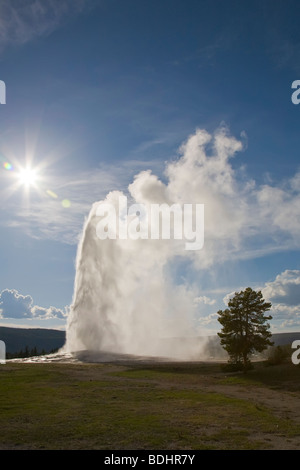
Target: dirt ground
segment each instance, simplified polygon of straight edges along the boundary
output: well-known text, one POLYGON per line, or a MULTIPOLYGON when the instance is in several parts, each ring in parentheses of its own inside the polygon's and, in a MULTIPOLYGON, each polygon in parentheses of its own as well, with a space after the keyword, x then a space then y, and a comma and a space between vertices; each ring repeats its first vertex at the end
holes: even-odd
POLYGON ((266 387, 260 387, 258 386, 246 388, 245 386, 233 385, 225 385, 209 383, 203 385, 203 390, 214 392, 221 393, 227 396, 244 399, 256 404, 256 406, 264 406, 272 411, 274 415, 280 418, 288 419, 295 423, 299 426, 299 436, 292 438, 287 438, 279 434, 273 433, 260 435, 257 431, 253 437, 253 439, 265 441, 267 446, 275 450, 300 450, 300 397, 291 392, 276 390, 272 390, 266 387))

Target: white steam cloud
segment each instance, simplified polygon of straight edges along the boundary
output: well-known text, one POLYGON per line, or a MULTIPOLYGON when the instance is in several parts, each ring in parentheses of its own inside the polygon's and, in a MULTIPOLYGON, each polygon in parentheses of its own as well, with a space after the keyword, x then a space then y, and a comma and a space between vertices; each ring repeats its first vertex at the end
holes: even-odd
MULTIPOLYGON (((239 226, 244 213, 242 201, 237 205, 234 192, 233 171, 227 160, 243 147, 236 139, 228 136, 226 129, 221 128, 212 136, 200 129, 180 148, 181 156, 177 161, 169 163, 166 168, 168 183, 164 183, 149 171, 138 173, 128 188, 130 201, 139 204, 206 204, 210 209, 205 215, 205 250, 187 252, 177 240, 126 240, 114 239, 98 240, 96 227, 99 220, 97 209, 101 201, 94 204, 86 221, 78 251, 74 295, 67 326, 67 351, 87 350, 99 350, 148 355, 191 355, 193 351, 169 350, 167 338, 196 336, 194 317, 196 292, 183 285, 175 287, 167 275, 168 263, 178 257, 189 257, 196 265, 206 267, 214 262, 214 245, 222 243, 225 253, 232 250, 239 242, 239 226), (212 156, 206 156, 205 147, 210 143, 212 156), (217 232, 215 222, 217 218, 219 226, 217 232)), ((108 194, 104 202, 116 205, 119 197, 124 194, 114 190, 108 194)))
POLYGON ((165 340, 170 338, 201 335, 201 331, 197 331, 195 316, 200 303, 208 304, 211 300, 192 286, 178 285, 169 276, 171 264, 185 260, 190 262, 191 269, 204 270, 228 260, 259 256, 276 250, 299 249, 299 217, 300 197, 299 174, 283 184, 280 188, 267 185, 258 188, 255 182, 246 178, 243 168, 235 169, 231 162, 236 153, 243 150, 243 143, 230 135, 224 126, 212 134, 199 129, 181 146, 179 158, 166 164, 165 180, 161 180, 150 171, 143 171, 136 175, 126 194, 118 191, 109 192, 105 200, 94 203, 85 224, 78 250, 73 302, 68 319, 66 349, 70 351, 89 350, 150 355, 167 355, 190 358, 199 356, 199 343, 195 350, 192 340, 183 345, 165 340), (133 203, 146 205, 153 204, 205 204, 204 249, 188 252, 178 240, 119 240, 99 240, 96 229, 98 221, 97 210, 104 202, 117 206, 119 197, 124 195, 133 203))

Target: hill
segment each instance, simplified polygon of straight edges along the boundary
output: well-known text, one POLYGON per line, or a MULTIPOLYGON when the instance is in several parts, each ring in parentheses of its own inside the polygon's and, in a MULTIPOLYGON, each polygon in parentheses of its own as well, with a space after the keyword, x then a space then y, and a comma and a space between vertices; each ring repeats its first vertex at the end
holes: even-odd
POLYGON ((36 348, 39 353, 43 351, 48 352, 61 348, 65 342, 65 331, 55 330, 56 329, 33 328, 22 328, 4 327, 0 327, 0 340, 4 341, 6 346, 6 353, 13 354, 22 350, 24 351, 26 347, 30 350, 36 348))
POLYGON ((274 341, 274 345, 277 346, 281 346, 285 345, 290 344, 295 340, 300 340, 300 332, 292 332, 290 333, 283 333, 273 334, 271 339, 274 341))

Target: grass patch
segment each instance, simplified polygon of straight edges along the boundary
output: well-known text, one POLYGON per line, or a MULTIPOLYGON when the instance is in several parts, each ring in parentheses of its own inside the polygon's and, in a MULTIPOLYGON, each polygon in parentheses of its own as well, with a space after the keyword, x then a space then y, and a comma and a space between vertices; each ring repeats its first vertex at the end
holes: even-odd
POLYGON ((126 367, 107 364, 26 364, 8 363, 0 367, 0 424, 1 428, 0 449, 146 449, 259 449, 266 445, 255 437, 257 433, 264 434, 280 433, 287 437, 298 435, 298 427, 289 420, 276 417, 271 410, 245 399, 229 397, 226 393, 209 391, 206 387, 221 385, 225 380, 229 384, 249 387, 253 381, 262 383, 259 370, 245 376, 226 377, 218 371, 216 365, 171 365, 126 367))
POLYGON ((284 391, 299 392, 300 390, 300 368, 289 362, 284 364, 280 364, 272 366, 265 362, 256 363, 254 369, 245 374, 242 373, 238 374, 224 374, 222 381, 224 383, 228 383, 245 385, 256 385, 284 391))

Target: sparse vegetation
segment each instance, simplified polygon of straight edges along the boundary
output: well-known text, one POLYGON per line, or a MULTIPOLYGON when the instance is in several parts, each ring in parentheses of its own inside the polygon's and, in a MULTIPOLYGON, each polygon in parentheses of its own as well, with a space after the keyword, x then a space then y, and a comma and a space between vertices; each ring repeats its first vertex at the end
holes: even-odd
POLYGON ((29 348, 27 345, 25 348, 20 350, 13 353, 9 352, 6 353, 6 357, 7 359, 20 358, 26 358, 35 356, 39 356, 48 354, 52 354, 58 351, 56 350, 58 349, 53 349, 49 351, 45 351, 44 349, 40 350, 39 351, 37 347, 36 346, 30 349, 29 348))
POLYGON ((272 347, 268 349, 267 360, 267 365, 276 365, 280 364, 284 362, 290 361, 291 356, 292 352, 291 347, 290 345, 279 345, 275 346, 272 346, 272 347))
POLYGON ((29 364, 8 362, 0 367, 0 425, 1 429, 0 449, 229 449, 299 448, 299 417, 294 412, 299 404, 300 379, 298 367, 288 364, 265 368, 261 362, 246 375, 238 373, 228 374, 220 371, 220 363, 168 363, 123 365, 117 364, 29 364), (294 414, 287 415, 289 400, 294 400, 291 409, 294 414), (269 392, 277 402, 268 403, 269 392))
POLYGON ((0 339, 5 341, 7 358, 12 357, 27 357, 25 356, 18 356, 19 353, 35 355, 31 353, 36 349, 39 354, 45 351, 48 353, 53 350, 57 350, 63 346, 65 342, 65 332, 63 331, 43 328, 25 328, 1 327, 0 325, 0 339))

